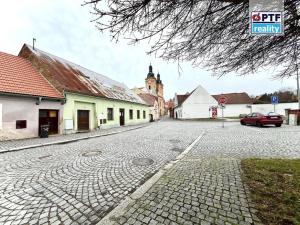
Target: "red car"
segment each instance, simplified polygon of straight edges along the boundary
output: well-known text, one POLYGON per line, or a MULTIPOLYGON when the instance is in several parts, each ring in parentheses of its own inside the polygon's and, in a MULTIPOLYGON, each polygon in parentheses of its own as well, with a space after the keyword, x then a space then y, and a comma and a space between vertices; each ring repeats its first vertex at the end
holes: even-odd
POLYGON ((257 113, 252 113, 241 119, 240 122, 243 125, 248 125, 246 124, 255 125, 261 127, 264 125, 268 125, 272 124, 276 126, 276 127, 280 127, 282 125, 283 121, 282 117, 279 114, 272 112, 269 113, 264 115, 265 114, 257 113))

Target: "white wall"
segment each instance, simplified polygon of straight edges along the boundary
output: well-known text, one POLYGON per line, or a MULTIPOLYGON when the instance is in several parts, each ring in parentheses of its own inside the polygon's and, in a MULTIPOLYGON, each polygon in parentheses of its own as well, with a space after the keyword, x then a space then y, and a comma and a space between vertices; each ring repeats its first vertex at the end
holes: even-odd
MULTIPOLYGON (((281 114, 281 115, 285 115, 285 109, 298 109, 298 103, 296 102, 294 103, 281 103, 276 105, 275 107, 275 112, 281 114)), ((253 105, 252 106, 252 111, 255 112, 265 113, 272 112, 274 111, 274 106, 271 104, 255 104, 253 105)))
MULTIPOLYGON (((199 85, 194 92, 183 102, 181 107, 182 109, 182 117, 180 117, 184 119, 201 118, 208 118, 210 117, 210 113, 209 108, 212 106, 217 106, 218 104, 216 100, 203 88, 199 85)), ((179 113, 181 116, 181 112, 179 108, 179 113)))
POLYGON ((8 131, 12 131, 15 133, 22 135, 22 137, 34 137, 38 136, 39 126, 38 128, 39 120, 39 109, 52 109, 59 110, 59 131, 61 134, 62 126, 63 106, 60 102, 48 101, 42 101, 40 105, 36 105, 36 99, 34 98, 17 97, 0 95, 0 101, 2 105, 2 126, 3 130, 8 131), (24 129, 16 129, 16 120, 27 120, 27 127, 24 129))
MULTIPOLYGON (((224 117, 237 117, 241 114, 247 114, 251 113, 251 109, 247 108, 247 104, 231 104, 226 106, 224 110, 224 117)), ((252 105, 252 112, 266 113, 275 111, 274 110, 274 106, 271 104, 256 104, 252 105)), ((276 113, 278 113, 282 115, 285 115, 285 109, 297 109, 298 105, 298 103, 281 103, 277 105, 276 104, 275 109, 276 113)), ((218 108, 218 117, 221 117, 221 110, 222 109, 218 108)))
MULTIPOLYGON (((230 105, 226 105, 224 111, 224 117, 237 117, 241 114, 249 114, 251 112, 250 109, 251 108, 247 108, 247 104, 228 104, 230 105)), ((218 117, 220 118, 222 115, 221 109, 219 107, 218 109, 218 117)))
POLYGON ((0 102, 0 131, 2 128, 2 105, 0 102))

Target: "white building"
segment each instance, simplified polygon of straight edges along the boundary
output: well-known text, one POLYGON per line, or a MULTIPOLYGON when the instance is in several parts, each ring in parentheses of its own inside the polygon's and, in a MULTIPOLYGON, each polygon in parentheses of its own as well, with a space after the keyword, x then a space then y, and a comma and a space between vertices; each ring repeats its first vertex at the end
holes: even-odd
POLYGON ((225 97, 227 100, 225 107, 223 111, 225 118, 236 117, 254 112, 264 113, 273 112, 273 111, 282 115, 286 115, 287 109, 298 109, 298 102, 290 103, 280 103, 276 105, 274 110, 274 105, 270 104, 255 104, 253 99, 245 92, 239 93, 229 93, 217 95, 210 95, 202 86, 198 86, 197 88, 190 93, 183 95, 179 95, 175 94, 174 103, 174 118, 181 119, 212 118, 213 111, 217 113, 216 117, 218 118, 222 117, 222 112, 220 107, 218 107, 218 102, 217 102, 220 97, 225 97), (213 108, 217 110, 216 112, 213 108))
POLYGON ((217 113, 216 117, 221 117, 222 115, 221 110, 218 106, 218 99, 221 97, 226 97, 227 101, 224 111, 224 117, 238 117, 242 114, 248 114, 251 112, 251 108, 253 104, 253 100, 248 94, 244 92, 240 93, 231 93, 216 95, 210 95, 203 87, 199 85, 196 89, 191 92, 184 95, 179 95, 175 94, 174 105, 174 118, 183 119, 209 118, 212 118, 213 108, 217 108, 217 113))
MULTIPOLYGON (((229 93, 217 95, 211 95, 217 100, 221 97, 226 97, 227 101, 227 103, 225 105, 224 113, 224 117, 238 117, 243 114, 247 114, 251 113, 251 106, 253 103, 253 99, 249 97, 249 95, 247 93, 244 92, 240 93, 229 93)), ((221 115, 221 109, 218 109, 218 117, 222 116, 221 115)))
POLYGON ((212 97, 203 87, 199 85, 199 86, 190 93, 188 93, 184 95, 179 95, 175 94, 174 109, 174 117, 180 119, 186 119, 205 118, 209 118, 211 115, 211 110, 210 112, 211 107, 216 107, 218 104, 215 98, 212 97))

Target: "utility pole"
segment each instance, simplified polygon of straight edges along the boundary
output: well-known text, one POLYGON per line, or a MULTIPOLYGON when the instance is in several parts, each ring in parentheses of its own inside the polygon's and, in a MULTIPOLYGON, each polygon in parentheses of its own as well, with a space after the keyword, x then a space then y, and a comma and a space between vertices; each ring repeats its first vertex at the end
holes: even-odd
POLYGON ((296 61, 296 74, 297 78, 296 76, 297 84, 297 90, 298 104, 298 109, 300 109, 300 97, 299 82, 299 75, 298 70, 297 59, 296 61))
POLYGON ((296 73, 297 87, 297 91, 298 105, 298 109, 300 109, 300 97, 299 82, 299 74, 298 70, 297 57, 297 51, 298 53, 297 49, 298 50, 297 40, 295 37, 295 41, 294 45, 295 43, 294 52, 294 57, 295 63, 296 73))

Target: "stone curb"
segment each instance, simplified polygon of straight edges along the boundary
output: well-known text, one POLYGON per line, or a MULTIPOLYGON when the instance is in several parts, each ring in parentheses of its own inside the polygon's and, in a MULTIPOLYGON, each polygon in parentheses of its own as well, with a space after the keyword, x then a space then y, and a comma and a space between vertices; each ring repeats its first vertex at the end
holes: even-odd
POLYGON ((107 136, 122 133, 128 131, 134 130, 149 126, 150 125, 141 125, 143 126, 138 126, 133 128, 125 129, 127 130, 116 131, 108 133, 102 134, 92 135, 92 136, 76 138, 64 140, 62 141, 56 141, 40 144, 24 146, 1 151, 0 149, 0 154, 17 151, 34 148, 47 146, 61 144, 70 143, 82 140, 94 138, 105 136, 107 136))
POLYGON ((204 136, 205 132, 202 132, 194 141, 194 142, 187 147, 181 154, 177 156, 175 160, 170 162, 161 169, 140 187, 129 196, 128 196, 116 207, 95 225, 113 225, 116 223, 115 219, 125 214, 126 211, 131 204, 134 204, 135 200, 136 200, 142 197, 159 179, 180 160, 193 148, 200 139, 204 136))

